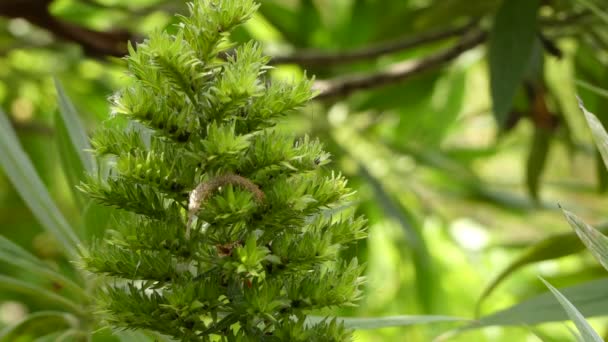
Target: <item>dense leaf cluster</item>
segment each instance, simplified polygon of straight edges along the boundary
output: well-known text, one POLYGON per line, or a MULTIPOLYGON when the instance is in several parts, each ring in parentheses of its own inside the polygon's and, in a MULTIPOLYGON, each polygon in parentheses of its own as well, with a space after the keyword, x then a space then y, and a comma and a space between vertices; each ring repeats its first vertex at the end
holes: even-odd
POLYGON ((110 171, 92 177, 80 187, 101 203, 121 209, 112 220, 112 228, 103 239, 92 243, 83 254, 84 267, 104 279, 100 303, 107 320, 114 326, 130 329, 149 329, 186 341, 208 341, 218 337, 227 341, 342 341, 350 340, 350 332, 333 319, 310 325, 305 316, 313 310, 353 304, 360 295, 361 267, 356 260, 343 260, 339 255, 342 250, 365 236, 365 221, 344 208, 352 194, 343 177, 320 169, 330 161, 320 143, 307 137, 296 139, 277 132, 272 128, 279 118, 303 105, 312 97, 310 80, 288 83, 270 82, 265 75, 268 59, 254 42, 235 47, 229 41, 229 32, 250 17, 258 6, 251 0, 198 0, 190 5, 190 15, 182 18, 174 33, 158 32, 136 47, 130 47, 127 59, 131 84, 113 96, 114 117, 92 138, 94 153, 111 161, 110 171))

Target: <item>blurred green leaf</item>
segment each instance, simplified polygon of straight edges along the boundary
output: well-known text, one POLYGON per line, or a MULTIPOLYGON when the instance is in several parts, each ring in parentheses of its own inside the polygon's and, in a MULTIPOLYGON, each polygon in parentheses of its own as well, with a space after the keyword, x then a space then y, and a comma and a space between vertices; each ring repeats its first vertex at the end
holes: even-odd
POLYGON ((538 28, 537 12, 540 4, 540 0, 512 0, 503 2, 496 15, 490 37, 489 54, 489 67, 494 116, 499 125, 503 125, 510 110, 517 90, 527 71, 532 56, 538 28))
POLYGON ((582 80, 576 80, 576 84, 582 88, 586 89, 594 93, 595 94, 605 98, 608 98, 608 90, 601 88, 589 83, 582 80))
POLYGON ((575 324, 584 342, 603 342, 603 340, 593 329, 578 310, 569 302, 567 298, 563 295, 555 288, 545 280, 541 278, 541 280, 554 295, 557 299, 570 318, 575 324))
POLYGON ((54 304, 66 309, 73 313, 81 314, 82 310, 80 306, 71 300, 29 282, 3 275, 0 275, 0 289, 11 292, 23 294, 29 296, 37 301, 42 301, 50 304, 54 304))
MULTIPOLYGON (((574 232, 570 233, 566 233, 550 236, 528 247, 514 260, 493 279, 486 287, 478 299, 476 311, 478 316, 483 302, 507 277, 517 270, 527 265, 543 261, 556 259, 577 253, 585 250, 585 246, 580 240, 574 232)), ((608 231, 608 226, 602 229, 608 231)))
POLYGON ((425 241, 411 214, 408 210, 398 203, 386 189, 382 183, 370 173, 364 165, 359 165, 360 174, 371 186, 382 210, 386 211, 386 215, 395 219, 404 230, 407 241, 412 252, 413 261, 416 272, 416 286, 418 294, 417 298, 427 312, 432 310, 434 298, 437 294, 435 290, 434 269, 433 261, 425 241))
MULTIPOLYGON (((371 318, 345 317, 336 317, 337 320, 344 323, 346 327, 358 330, 363 330, 376 329, 390 327, 408 326, 415 325, 436 323, 457 322, 464 322, 469 321, 469 319, 449 316, 436 316, 430 315, 428 316, 395 316, 371 318)), ((308 316, 307 322, 313 324, 324 321, 327 317, 313 316, 308 316)))
POLYGON ((16 325, 8 327, 0 332, 0 342, 29 341, 33 338, 47 335, 51 333, 77 327, 78 325, 78 319, 72 315, 68 313, 57 311, 41 311, 30 315, 16 325))
POLYGON ((91 148, 86 131, 80 120, 79 116, 73 104, 65 92, 65 91, 59 80, 55 79, 55 85, 58 96, 59 112, 59 119, 61 119, 59 123, 65 130, 66 136, 60 137, 64 139, 68 138, 71 143, 73 149, 72 153, 75 154, 80 162, 80 166, 89 173, 93 173, 95 169, 95 163, 93 157, 89 151, 91 148))
POLYGON ((0 261, 7 265, 11 265, 16 267, 23 271, 27 271, 33 274, 41 276, 49 280, 54 282, 59 286, 64 287, 72 294, 76 295, 81 299, 85 300, 89 297, 82 288, 73 281, 67 278, 60 273, 50 268, 34 256, 9 240, 1 236, 0 237, 0 261))
MULTIPOLYGON (((460 331, 490 326, 531 325, 541 323, 568 320, 568 316, 561 306, 550 292, 546 292, 505 309, 483 317, 475 323, 458 330, 460 331)), ((561 293, 568 298, 573 305, 586 317, 591 317, 600 316, 608 314, 608 278, 603 278, 560 289, 561 293)))
POLYGON ((530 147, 530 151, 527 159, 526 168, 526 181, 529 194, 535 200, 539 200, 539 189, 540 179, 544 171, 549 151, 552 138, 552 131, 542 127, 535 126, 532 143, 530 147))
POLYGON ((608 269, 608 237, 605 236, 599 231, 584 222, 574 214, 566 210, 562 210, 571 226, 582 241, 604 268, 608 269))
POLYGON ((604 161, 605 166, 608 168, 608 134, 598 118, 592 113, 586 110, 581 100, 579 98, 579 108, 583 111, 586 120, 591 130, 593 138, 600 153, 604 161))
POLYGON ((56 238, 63 248, 64 252, 67 256, 75 256, 77 252, 75 248, 80 242, 78 238, 57 207, 51 198, 43 183, 38 176, 31 162, 23 150, 11 125, 7 117, 4 112, 0 111, 0 150, 4 151, 0 155, 0 164, 16 189, 29 207, 33 214, 44 228, 56 238))
POLYGON ((579 3, 588 9, 604 22, 608 24, 608 12, 604 10, 590 0, 577 0, 579 3))

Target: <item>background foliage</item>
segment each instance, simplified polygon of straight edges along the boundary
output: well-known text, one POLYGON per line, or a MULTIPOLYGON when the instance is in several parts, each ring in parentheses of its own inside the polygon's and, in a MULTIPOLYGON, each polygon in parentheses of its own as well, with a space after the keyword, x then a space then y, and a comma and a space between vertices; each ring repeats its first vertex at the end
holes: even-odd
MULTIPOLYGON (((284 125, 287 130, 319 137, 333 154, 333 166, 346 174, 362 197, 359 210, 370 218, 370 237, 355 250, 367 264, 367 291, 358 307, 338 313, 343 316, 443 315, 467 318, 486 315, 475 327, 449 336, 454 341, 509 341, 540 337, 546 340, 571 340, 569 329, 562 323, 533 324, 569 318, 538 276, 556 287, 575 286, 561 292, 586 316, 602 316, 608 312, 605 270, 593 259, 569 227, 557 204, 579 215, 600 230, 606 230, 603 193, 608 189, 608 176, 576 100, 576 93, 605 126, 608 122, 608 7, 600 0, 561 1, 369 0, 263 0, 258 15, 236 33, 237 40, 257 39, 274 59, 274 78, 301 78, 304 71, 317 77, 318 100, 284 125)), ((88 236, 103 229, 103 207, 92 207, 72 188, 95 162, 79 152, 87 140, 75 123, 79 119, 89 133, 109 116, 107 97, 125 82, 123 61, 117 58, 125 54, 127 38, 136 41, 156 29, 171 25, 173 12, 186 12, 182 0, 140 0, 127 3, 109 0, 0 0, 0 103, 11 122, 1 122, 5 177, 0 178, 0 234, 44 261, 41 266, 54 268, 75 279, 72 266, 63 255, 64 244, 49 233, 49 226, 61 232, 77 226, 78 236, 88 236), (33 163, 34 171, 9 158, 14 144, 17 138, 33 163), (33 174, 35 170, 43 183, 18 184, 8 177, 33 174), (58 78, 77 109, 72 108, 66 95, 58 94, 52 77, 58 78), (33 200, 41 209, 30 211, 33 200), (13 126, 16 137, 6 133, 13 126), (49 198, 39 189, 49 189, 49 198)), ((46 290, 50 296, 68 291, 56 286, 58 280, 39 272, 25 272, 25 264, 1 263, 0 330, 33 312, 47 325, 70 324, 72 318, 48 313, 46 303, 21 291, 6 291, 16 279, 46 290)), ((356 340, 427 340, 467 322, 409 326, 357 331, 356 340)), ((589 320, 601 336, 606 334, 605 319, 589 320)), ((346 320, 347 324, 365 326, 360 322, 346 320)))

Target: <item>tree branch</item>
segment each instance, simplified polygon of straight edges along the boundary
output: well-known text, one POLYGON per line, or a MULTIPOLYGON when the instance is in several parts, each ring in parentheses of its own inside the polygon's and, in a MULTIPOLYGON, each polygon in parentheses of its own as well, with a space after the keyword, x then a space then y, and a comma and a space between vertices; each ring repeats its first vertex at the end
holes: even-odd
POLYGON ((315 82, 314 87, 319 93, 315 99, 323 99, 347 96, 356 91, 379 87, 403 81, 413 76, 446 63, 454 59, 459 56, 464 52, 475 47, 486 40, 486 33, 478 31, 477 32, 467 35, 459 42, 454 46, 436 54, 416 60, 411 60, 398 63, 392 65, 388 68, 374 73, 358 74, 327 80, 320 80, 315 82))
POLYGON ((63 39, 77 43, 82 46, 85 53, 93 57, 114 56, 124 56, 127 52, 127 48, 126 41, 134 38, 129 32, 122 30, 107 32, 96 31, 70 23, 59 20, 49 12, 48 7, 52 0, 0 0, 0 16, 4 16, 10 18, 23 18, 33 24, 49 31, 56 36, 63 39))
POLYGON ((376 57, 400 51, 443 40, 448 38, 460 36, 470 30, 478 21, 474 20, 467 24, 458 27, 440 31, 426 32, 416 36, 410 36, 391 42, 382 43, 351 50, 338 52, 328 52, 313 50, 305 50, 297 51, 290 55, 273 57, 269 64, 275 65, 282 64, 296 64, 304 66, 325 66, 338 64, 342 65, 376 57))

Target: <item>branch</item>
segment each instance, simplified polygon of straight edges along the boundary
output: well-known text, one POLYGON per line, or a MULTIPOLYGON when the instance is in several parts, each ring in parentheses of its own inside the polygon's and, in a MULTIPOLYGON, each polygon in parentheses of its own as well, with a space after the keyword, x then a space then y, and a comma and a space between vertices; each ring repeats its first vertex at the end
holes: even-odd
POLYGON ((134 38, 128 31, 121 30, 106 32, 97 31, 59 20, 50 13, 48 7, 52 0, 22 0, 18 1, 10 0, 0 0, 0 16, 4 16, 10 18, 23 18, 33 24, 49 31, 56 36, 63 39, 77 43, 81 46, 86 54, 93 57, 114 56, 123 57, 127 52, 127 48, 126 41, 134 38))
POLYGON ((427 32, 413 37, 410 36, 391 42, 377 44, 347 51, 335 52, 328 52, 312 50, 305 50, 297 51, 291 55, 273 57, 269 64, 275 65, 282 64, 296 64, 304 66, 325 66, 338 64, 342 65, 359 61, 369 59, 396 52, 443 40, 448 38, 460 36, 470 30, 478 22, 474 20, 462 26, 441 31, 427 32))
POLYGON ((478 31, 477 32, 466 36, 459 42, 452 47, 436 54, 424 58, 397 63, 384 70, 374 73, 357 74, 328 80, 320 80, 315 82, 314 89, 319 92, 315 99, 324 99, 338 97, 345 97, 356 91, 384 86, 403 81, 413 76, 446 63, 454 59, 459 56, 464 52, 475 47, 485 41, 487 33, 478 31))

